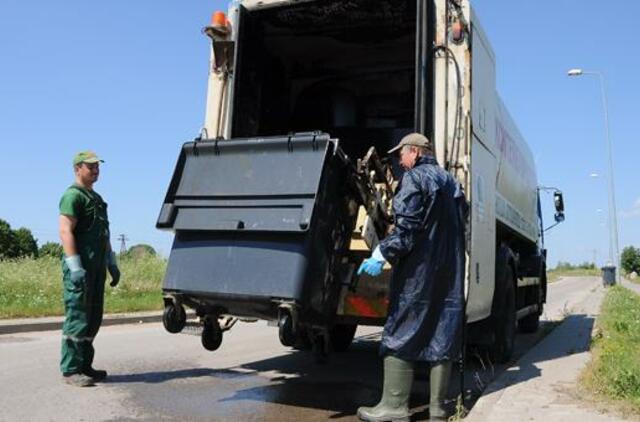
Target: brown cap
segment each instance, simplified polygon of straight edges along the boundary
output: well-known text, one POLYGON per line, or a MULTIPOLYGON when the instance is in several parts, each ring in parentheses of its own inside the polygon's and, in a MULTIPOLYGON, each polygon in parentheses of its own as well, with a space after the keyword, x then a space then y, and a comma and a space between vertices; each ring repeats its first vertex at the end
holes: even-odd
POLYGON ((408 145, 426 148, 431 149, 431 142, 424 135, 417 133, 411 133, 402 138, 398 145, 388 151, 388 154, 392 154, 403 147, 408 145))

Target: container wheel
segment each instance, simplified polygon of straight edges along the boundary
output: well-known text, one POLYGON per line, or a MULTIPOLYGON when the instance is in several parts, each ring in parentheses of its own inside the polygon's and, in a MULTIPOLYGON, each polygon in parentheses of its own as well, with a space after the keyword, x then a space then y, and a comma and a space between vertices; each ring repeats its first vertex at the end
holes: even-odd
POLYGON ((330 337, 333 350, 337 352, 345 352, 350 346, 354 338, 356 332, 357 326, 356 324, 335 324, 332 328, 330 332, 330 337))
POLYGON ((217 350, 220 346, 222 342, 223 337, 223 333, 216 317, 206 317, 204 321, 203 328, 201 336, 201 341, 203 346, 206 350, 213 351, 217 350))
POLYGON ((164 307, 163 316, 163 324, 166 330, 170 333, 178 333, 182 331, 186 324, 186 313, 184 307, 181 305, 176 306, 176 305, 172 303, 164 307))
POLYGON ((293 320, 291 316, 288 312, 283 312, 278 322, 279 332, 279 338, 282 345, 288 347, 294 346, 296 342, 296 338, 294 334, 293 327, 293 320))

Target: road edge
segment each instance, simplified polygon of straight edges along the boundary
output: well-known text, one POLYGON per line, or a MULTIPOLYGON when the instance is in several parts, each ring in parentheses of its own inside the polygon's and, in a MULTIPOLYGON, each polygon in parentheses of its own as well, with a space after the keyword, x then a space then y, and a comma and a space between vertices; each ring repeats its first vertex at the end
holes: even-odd
MULTIPOLYGON (((64 317, 47 317, 45 318, 12 319, 0 320, 0 335, 40 331, 51 331, 60 330, 64 321, 64 317)), ((162 319, 162 311, 155 311, 151 312, 145 312, 121 314, 108 314, 103 316, 102 326, 143 323, 160 322, 162 319)))

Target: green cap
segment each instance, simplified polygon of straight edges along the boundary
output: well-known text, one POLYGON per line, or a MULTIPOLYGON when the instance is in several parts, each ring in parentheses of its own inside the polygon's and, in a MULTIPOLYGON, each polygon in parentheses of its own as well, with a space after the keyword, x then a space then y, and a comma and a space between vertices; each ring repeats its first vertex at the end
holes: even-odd
POLYGON ((397 146, 388 151, 388 154, 391 154, 405 146, 409 145, 431 149, 431 142, 424 135, 417 133, 412 133, 405 136, 400 142, 397 146))
POLYGON ((94 151, 83 151, 78 153, 74 156, 73 163, 74 166, 83 163, 96 163, 100 162, 103 163, 104 161, 100 159, 99 158, 94 151))

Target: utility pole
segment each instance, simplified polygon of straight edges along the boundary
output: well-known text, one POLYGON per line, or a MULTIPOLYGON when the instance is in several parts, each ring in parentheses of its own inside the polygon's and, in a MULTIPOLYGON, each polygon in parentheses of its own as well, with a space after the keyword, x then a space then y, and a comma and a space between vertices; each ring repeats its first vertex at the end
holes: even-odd
POLYGON ((121 255, 125 253, 126 253, 127 249, 126 247, 126 243, 129 239, 127 238, 125 234, 120 234, 117 239, 120 241, 120 253, 121 255))

